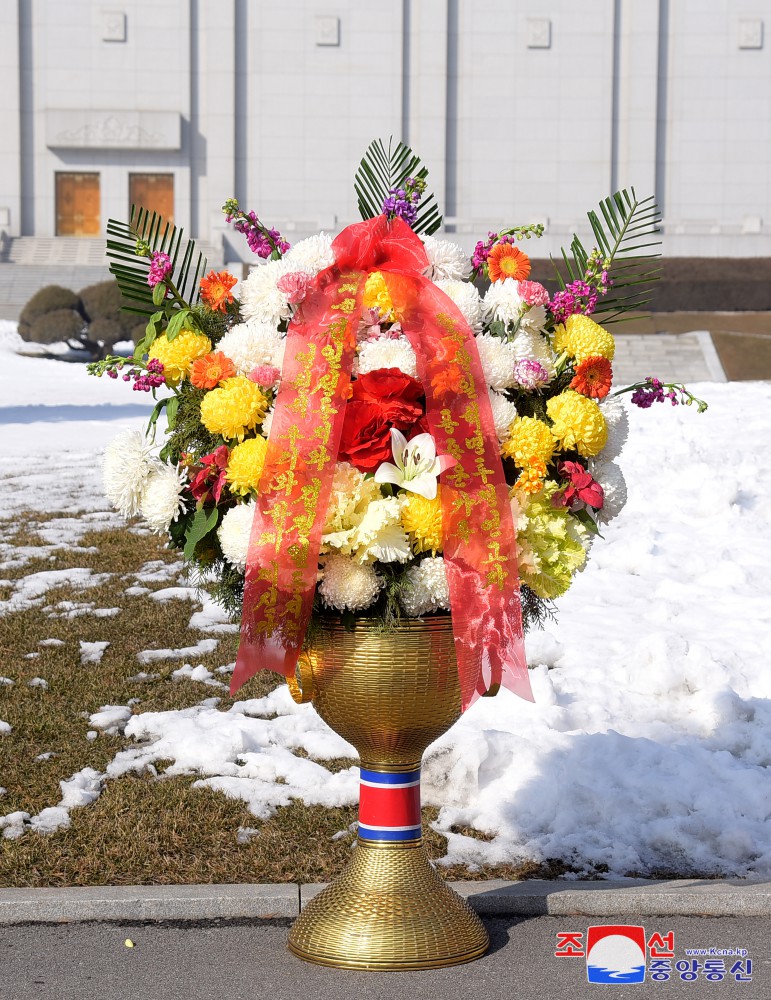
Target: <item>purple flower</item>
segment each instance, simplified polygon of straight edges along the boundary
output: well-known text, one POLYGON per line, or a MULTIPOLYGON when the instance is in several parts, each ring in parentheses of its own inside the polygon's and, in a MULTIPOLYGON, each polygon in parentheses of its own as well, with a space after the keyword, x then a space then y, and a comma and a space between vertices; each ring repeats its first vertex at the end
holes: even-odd
POLYGON ((154 287, 160 283, 166 281, 172 270, 172 264, 169 255, 165 253, 156 251, 151 253, 151 262, 147 278, 147 282, 150 287, 154 287))
POLYGON ((517 384, 526 390, 533 391, 539 389, 549 381, 549 374, 546 368, 538 361, 527 359, 523 359, 516 362, 513 371, 513 377, 517 384))
POLYGON ((652 377, 647 377, 644 384, 638 387, 633 393, 631 397, 631 402, 641 408, 647 409, 655 402, 663 402, 665 398, 671 399, 673 405, 677 405, 678 400, 673 390, 665 395, 663 384, 659 379, 652 377))
POLYGON ((397 217, 402 218, 411 228, 415 224, 418 212, 418 206, 426 186, 424 181, 420 178, 407 178, 403 188, 392 188, 383 203, 382 210, 390 219, 397 217))

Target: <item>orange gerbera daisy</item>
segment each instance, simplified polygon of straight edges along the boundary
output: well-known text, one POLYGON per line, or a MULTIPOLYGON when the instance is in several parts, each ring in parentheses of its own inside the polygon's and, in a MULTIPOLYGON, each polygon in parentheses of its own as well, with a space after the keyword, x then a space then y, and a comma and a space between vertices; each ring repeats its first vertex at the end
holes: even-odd
POLYGON ((610 361, 604 357, 595 355, 584 359, 576 368, 574 377, 570 384, 570 388, 585 396, 600 399, 606 397, 612 385, 612 370, 610 361))
POLYGON ((200 280, 201 297, 204 303, 213 310, 225 312, 228 304, 233 302, 234 298, 231 290, 237 282, 236 278, 227 271, 217 272, 211 270, 208 275, 200 280))
POLYGON ((493 282, 510 278, 517 280, 525 280, 530 273, 531 268, 530 259, 526 254, 511 244, 503 242, 498 244, 490 251, 487 261, 489 278, 493 282))
POLYGON ((193 362, 190 373, 190 381, 196 387, 202 389, 213 389, 221 382, 236 375, 236 368, 232 360, 221 352, 213 352, 193 362))

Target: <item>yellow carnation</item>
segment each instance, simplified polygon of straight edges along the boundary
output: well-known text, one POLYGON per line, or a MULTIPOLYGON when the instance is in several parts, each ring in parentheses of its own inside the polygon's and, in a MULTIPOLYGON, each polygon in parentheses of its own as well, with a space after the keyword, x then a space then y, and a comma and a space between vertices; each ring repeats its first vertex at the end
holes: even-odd
POLYGON ((165 334, 160 335, 151 346, 148 353, 148 360, 159 360, 164 366, 164 376, 168 384, 177 385, 188 373, 194 361, 212 352, 212 345, 208 337, 201 333, 184 328, 173 340, 169 340, 165 334))
POLYGON ((502 447, 502 454, 506 457, 514 460, 517 466, 524 469, 532 465, 534 459, 539 464, 546 465, 551 459, 557 446, 552 432, 548 425, 539 419, 528 417, 516 417, 510 426, 509 435, 502 447))
POLYGON ((551 431, 564 450, 575 449, 584 457, 595 457, 604 447, 607 441, 607 424, 599 407, 595 401, 572 390, 568 390, 547 401, 547 412, 553 423, 551 431))
POLYGON ((430 552, 435 555, 443 549, 441 486, 437 488, 437 497, 431 501, 417 494, 411 494, 402 507, 401 518, 402 524, 410 537, 410 542, 415 553, 430 552))
POLYGON ((556 326, 553 337, 553 348, 557 355, 565 353, 578 363, 591 356, 601 356, 613 361, 615 349, 614 339, 610 333, 587 316, 580 314, 573 314, 567 318, 565 324, 556 326))
POLYGON ((253 491, 257 488, 267 452, 267 440, 260 436, 245 440, 234 447, 230 454, 225 476, 232 492, 246 495, 253 491))
POLYGON ((393 311, 393 304, 384 278, 381 272, 375 271, 368 276, 365 285, 362 303, 365 309, 377 309, 382 316, 386 316, 393 311))
POLYGON ((268 407, 268 399, 257 385, 244 376, 236 376, 226 380, 217 387, 206 394, 201 403, 201 421, 210 433, 229 439, 237 438, 241 441, 247 431, 251 430, 263 421, 268 407))

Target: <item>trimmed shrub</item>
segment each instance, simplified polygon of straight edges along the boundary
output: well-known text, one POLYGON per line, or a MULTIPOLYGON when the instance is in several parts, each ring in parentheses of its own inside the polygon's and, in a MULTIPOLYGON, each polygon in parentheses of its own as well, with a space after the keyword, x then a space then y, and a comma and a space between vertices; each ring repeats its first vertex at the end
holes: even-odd
POLYGON ((79 340, 85 332, 86 324, 82 315, 74 309, 63 308, 47 312, 34 319, 25 338, 31 342, 42 344, 50 344, 74 339, 79 340))
POLYGON ((49 343, 53 340, 36 340, 30 335, 33 324, 44 315, 59 311, 75 312, 80 316, 81 328, 83 324, 83 309, 81 301, 78 295, 72 291, 60 286, 53 285, 44 287, 34 294, 25 306, 21 313, 18 326, 18 332, 23 339, 41 343, 49 343))
MULTIPOLYGON (((131 339, 133 328, 136 323, 136 314, 121 311, 123 299, 117 282, 113 279, 84 288, 79 292, 87 320, 92 324, 97 321, 107 320, 112 324, 113 330, 109 336, 110 342, 131 339)), ((103 332, 104 328, 100 323, 99 333, 88 332, 91 339, 108 341, 103 332)))

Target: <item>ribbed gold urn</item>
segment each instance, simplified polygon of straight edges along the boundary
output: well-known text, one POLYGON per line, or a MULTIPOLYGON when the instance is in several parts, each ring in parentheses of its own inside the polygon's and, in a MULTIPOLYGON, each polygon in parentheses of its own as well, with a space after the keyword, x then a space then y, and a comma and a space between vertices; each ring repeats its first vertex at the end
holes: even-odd
POLYGON ((288 948, 306 961, 343 968, 392 970, 429 968, 468 962, 484 954, 490 942, 482 922, 466 902, 446 885, 431 865, 423 847, 420 821, 419 772, 423 750, 456 721, 462 711, 451 620, 446 616, 423 620, 410 618, 389 632, 374 620, 359 619, 351 631, 335 619, 324 620, 309 651, 301 656, 297 680, 289 685, 296 700, 311 701, 322 718, 360 753, 362 778, 358 838, 350 863, 340 876, 305 907, 289 933, 288 948))

